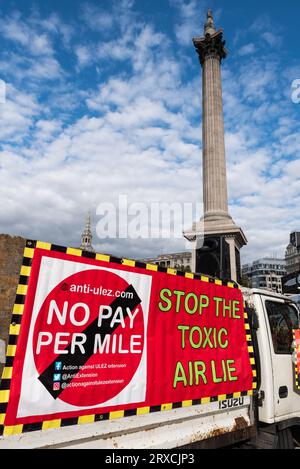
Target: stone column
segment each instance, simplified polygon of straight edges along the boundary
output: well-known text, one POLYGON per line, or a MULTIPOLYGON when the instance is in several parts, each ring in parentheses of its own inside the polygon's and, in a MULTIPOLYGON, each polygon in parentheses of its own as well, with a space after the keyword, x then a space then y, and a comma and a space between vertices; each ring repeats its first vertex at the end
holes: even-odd
POLYGON ((203 156, 203 182, 204 218, 211 217, 217 218, 228 217, 228 202, 225 154, 224 131, 222 101, 221 72, 220 63, 220 58, 216 55, 206 55, 202 67, 202 74, 203 78, 202 85, 203 89, 202 94, 203 123, 202 134, 203 156))
POLYGON ((202 69, 202 126, 203 174, 203 191, 204 213, 200 220, 193 224, 192 229, 185 231, 184 235, 192 244, 193 255, 192 259, 193 271, 225 279, 240 280, 240 249, 248 242, 241 228, 237 227, 228 212, 228 201, 225 152, 221 73, 221 62, 227 55, 222 29, 216 31, 211 10, 209 10, 204 28, 204 37, 193 37, 193 42, 198 55, 202 69))
POLYGON ((199 57, 202 68, 202 117, 203 121, 202 128, 203 168, 203 190, 204 212, 204 220, 231 219, 228 213, 228 203, 226 169, 223 114, 222 97, 221 68, 221 60, 226 57, 227 51, 224 46, 223 33, 221 29, 216 32, 211 11, 209 9, 204 29, 204 37, 198 38, 194 38, 193 42, 199 57))

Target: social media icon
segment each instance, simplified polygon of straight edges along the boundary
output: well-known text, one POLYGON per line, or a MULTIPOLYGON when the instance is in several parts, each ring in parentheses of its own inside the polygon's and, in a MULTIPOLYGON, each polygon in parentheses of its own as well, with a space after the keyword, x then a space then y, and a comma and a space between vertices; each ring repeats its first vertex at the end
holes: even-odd
POLYGON ((58 371, 62 369, 62 362, 57 362, 59 361, 55 362, 55 370, 58 371))
POLYGON ((59 372, 58 374, 54 374, 53 377, 53 381, 60 381, 61 379, 61 375, 59 372))
POLYGON ((58 382, 54 382, 53 385, 53 390, 56 391, 60 389, 60 383, 58 382))

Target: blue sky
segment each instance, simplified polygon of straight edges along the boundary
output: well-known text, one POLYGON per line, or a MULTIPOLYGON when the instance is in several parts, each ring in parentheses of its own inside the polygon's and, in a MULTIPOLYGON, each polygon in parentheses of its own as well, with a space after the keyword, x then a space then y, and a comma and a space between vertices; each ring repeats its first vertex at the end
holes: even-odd
MULTIPOLYGON (((6 84, 6 101, 0 105, 0 232, 69 245, 78 245, 86 213, 90 208, 95 228, 99 218, 96 211, 100 203, 116 202, 119 194, 127 194, 130 203, 163 201, 168 203, 201 202, 201 69, 192 44, 192 36, 202 34, 207 7, 213 8, 216 26, 223 28, 229 55, 222 66, 228 184, 231 216, 244 229, 249 245, 242 250, 243 262, 265 255, 283 255, 291 231, 300 227, 300 144, 299 129, 300 105, 291 100, 292 81, 300 78, 298 31, 300 12, 300 2, 290 1, 288 8, 281 2, 176 0, 60 1, 0 0, 0 77, 6 84)), ((101 240, 94 232, 94 244, 97 250, 127 257, 143 257, 187 249, 184 239, 101 240)))

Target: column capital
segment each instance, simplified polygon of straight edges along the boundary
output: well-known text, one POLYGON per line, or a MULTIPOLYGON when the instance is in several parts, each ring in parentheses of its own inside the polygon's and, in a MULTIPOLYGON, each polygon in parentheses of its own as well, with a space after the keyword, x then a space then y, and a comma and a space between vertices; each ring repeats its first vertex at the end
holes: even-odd
POLYGON ((226 57, 228 53, 227 49, 225 47, 225 40, 223 40, 223 30, 219 29, 218 31, 212 34, 207 33, 205 37, 194 37, 193 42, 201 64, 202 65, 207 58, 212 57, 217 57, 220 61, 226 57))

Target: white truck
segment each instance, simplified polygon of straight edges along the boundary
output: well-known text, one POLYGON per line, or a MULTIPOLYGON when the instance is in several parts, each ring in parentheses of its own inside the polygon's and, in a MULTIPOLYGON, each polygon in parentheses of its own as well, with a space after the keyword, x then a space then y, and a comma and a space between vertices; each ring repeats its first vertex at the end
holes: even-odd
POLYGON ((83 448, 128 449, 215 448, 233 445, 237 445, 247 448, 292 448, 300 444, 298 433, 300 422, 300 392, 297 388, 297 376, 295 370, 295 353, 293 353, 293 329, 299 328, 299 313, 295 304, 286 296, 262 290, 242 288, 246 308, 249 317, 257 371, 257 394, 253 396, 238 396, 225 400, 179 408, 118 419, 19 434, 0 438, 0 448, 83 448))

